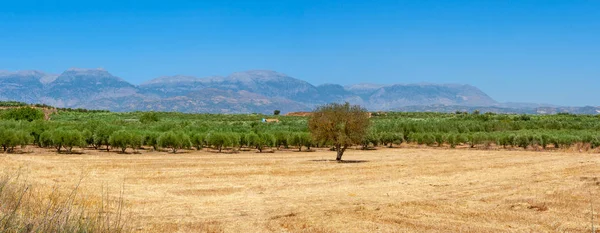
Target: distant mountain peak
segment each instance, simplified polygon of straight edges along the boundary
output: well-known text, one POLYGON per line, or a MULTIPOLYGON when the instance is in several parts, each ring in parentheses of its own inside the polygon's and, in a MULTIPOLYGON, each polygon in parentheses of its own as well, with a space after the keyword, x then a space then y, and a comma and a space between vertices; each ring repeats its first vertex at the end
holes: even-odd
POLYGON ((46 73, 36 70, 26 70, 14 71, 0 70, 0 76, 16 75, 23 76, 39 76, 39 77, 47 75, 46 73))
POLYGON ((201 80, 202 79, 192 76, 181 75, 177 75, 173 76, 162 76, 145 82, 139 85, 142 86, 158 84, 162 84, 169 83, 167 84, 180 83, 184 83, 197 82, 201 80))
POLYGON ((103 68, 82 68, 72 67, 65 71, 82 72, 92 72, 97 71, 95 72, 101 71, 105 71, 105 72, 107 71, 103 68))
MULTIPOLYGON (((186 75, 162 76, 135 86, 101 68, 90 69, 78 68, 70 68, 58 76, 34 70, 20 71, 0 71, 0 100, 14 100, 35 103, 44 103, 64 107, 78 107, 100 109, 107 109, 115 111, 158 110, 192 112, 202 111, 207 112, 257 112, 268 113, 276 109, 284 111, 296 110, 307 111, 319 105, 334 102, 348 102, 360 105, 372 111, 387 110, 396 110, 413 106, 435 106, 500 107, 505 106, 497 102, 476 87, 466 84, 436 84, 432 83, 388 84, 362 83, 343 86, 331 82, 315 86, 303 80, 273 70, 251 70, 236 72, 224 77, 218 76, 200 78, 186 75)), ((540 105, 512 104, 505 104, 509 106, 522 106, 529 109, 540 105)))
POLYGON ((108 71, 102 68, 89 69, 79 68, 70 68, 62 73, 61 76, 93 76, 110 77, 114 77, 113 75, 108 72, 108 71))
POLYGON ((263 81, 279 81, 287 79, 292 79, 291 77, 285 74, 270 70, 247 70, 249 71, 231 73, 228 78, 234 80, 244 82, 263 81))

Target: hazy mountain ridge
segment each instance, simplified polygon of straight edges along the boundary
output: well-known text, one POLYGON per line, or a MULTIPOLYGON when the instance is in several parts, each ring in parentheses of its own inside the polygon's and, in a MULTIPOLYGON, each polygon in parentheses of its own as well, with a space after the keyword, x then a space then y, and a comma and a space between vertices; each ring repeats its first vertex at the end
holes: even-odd
POLYGON ((32 103, 43 103, 60 107, 103 109, 114 111, 128 111, 143 110, 222 113, 246 113, 251 112, 270 113, 276 109, 286 112, 311 110, 317 105, 332 102, 348 102, 361 105, 372 111, 403 110, 410 109, 419 111, 480 108, 498 112, 552 113, 557 112, 600 112, 599 108, 562 108, 555 106, 521 103, 499 103, 477 88, 469 85, 449 84, 370 84, 366 83, 343 86, 336 84, 326 84, 315 86, 309 83, 278 72, 265 70, 254 70, 243 72, 237 72, 225 77, 217 76, 202 78, 180 75, 155 78, 137 86, 111 74, 103 69, 70 69, 58 75, 35 71, 0 72, 0 100, 13 100, 32 103))

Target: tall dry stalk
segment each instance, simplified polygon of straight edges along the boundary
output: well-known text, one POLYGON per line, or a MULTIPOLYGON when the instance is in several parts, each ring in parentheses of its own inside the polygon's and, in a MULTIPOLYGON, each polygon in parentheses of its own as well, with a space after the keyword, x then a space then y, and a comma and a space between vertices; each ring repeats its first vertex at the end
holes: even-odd
POLYGON ((124 220, 123 210, 124 206, 123 191, 122 189, 118 198, 114 199, 107 193, 103 193, 100 202, 95 202, 91 199, 85 198, 78 195, 81 181, 68 193, 62 192, 57 185, 49 192, 30 184, 25 180, 21 180, 19 175, 1 175, 0 180, 0 232, 14 233, 19 232, 88 232, 92 233, 127 232, 131 231, 124 220))

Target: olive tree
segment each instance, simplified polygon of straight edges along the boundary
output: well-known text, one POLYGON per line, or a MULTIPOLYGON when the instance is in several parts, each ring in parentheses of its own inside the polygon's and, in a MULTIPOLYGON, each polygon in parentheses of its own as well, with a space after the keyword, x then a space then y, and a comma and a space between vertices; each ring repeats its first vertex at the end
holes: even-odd
POLYGON ((276 145, 276 138, 273 134, 267 133, 261 133, 259 134, 258 135, 257 140, 255 143, 257 149, 261 152, 263 151, 265 147, 272 147, 276 145))
POLYGON ((191 147, 191 144, 190 139, 188 135, 182 132, 176 132, 171 131, 161 134, 157 141, 159 146, 165 148, 171 148, 172 152, 176 154, 177 150, 191 147))
POLYGON ((312 144, 312 140, 310 134, 308 133, 295 133, 289 136, 288 142, 292 145, 298 147, 298 151, 302 151, 302 146, 306 146, 310 151, 310 145, 312 144))
POLYGON ((112 148, 120 148, 122 153, 125 153, 127 148, 131 145, 132 139, 132 134, 129 132, 124 130, 120 130, 115 132, 114 132, 110 135, 109 139, 109 143, 112 148))
POLYGON ((207 136, 207 140, 208 144, 218 149, 219 153, 221 152, 223 147, 231 146, 233 142, 232 142, 231 138, 227 133, 219 132, 212 132, 207 136))
POLYGON ((336 160, 341 161, 343 154, 348 147, 362 142, 368 131, 370 125, 370 121, 368 113, 365 109, 357 105, 332 103, 317 107, 308 121, 308 127, 314 139, 318 141, 322 140, 331 142, 337 154, 336 160))
POLYGON ((76 130, 66 130, 62 132, 63 136, 60 137, 63 145, 67 151, 67 153, 72 153, 72 149, 75 147, 81 147, 79 148, 85 147, 86 144, 83 136, 82 133, 76 130))
POLYGON ((402 133, 384 132, 385 133, 381 133, 380 137, 381 141, 384 145, 388 145, 391 149, 393 147, 393 143, 394 144, 400 145, 403 141, 404 136, 403 135, 402 133))
POLYGON ((86 144, 82 133, 76 130, 60 129, 54 129, 56 130, 46 131, 40 135, 40 140, 43 147, 52 147, 56 148, 57 152, 61 152, 61 148, 65 148, 69 154, 74 147, 84 147, 86 144))
POLYGON ((206 144, 206 135, 202 133, 193 133, 190 138, 191 142, 193 147, 196 147, 197 150, 201 150, 206 144))
POLYGON ((18 146, 24 147, 25 146, 33 141, 33 137, 29 135, 30 134, 26 132, 21 130, 9 129, 0 129, 0 145, 2 148, 4 152, 14 151, 14 148, 18 146))

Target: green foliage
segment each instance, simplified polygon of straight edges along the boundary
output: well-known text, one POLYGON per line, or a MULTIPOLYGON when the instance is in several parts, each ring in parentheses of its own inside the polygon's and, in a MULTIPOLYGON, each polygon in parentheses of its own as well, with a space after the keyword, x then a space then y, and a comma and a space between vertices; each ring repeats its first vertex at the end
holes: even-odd
POLYGON ((120 148, 122 153, 125 153, 128 146, 129 147, 132 143, 132 139, 133 141, 132 134, 129 132, 124 130, 120 130, 115 132, 114 132, 110 135, 109 139, 109 143, 112 148, 120 148))
POLYGON ((293 133, 295 134, 291 134, 288 140, 290 144, 297 147, 299 151, 302 151, 302 147, 304 146, 308 149, 310 150, 311 145, 312 147, 312 139, 309 133, 293 133))
POLYGON ((200 150, 207 145, 207 135, 203 133, 195 133, 191 135, 190 139, 192 146, 196 148, 198 150, 200 150))
POLYGON ((515 140, 514 144, 519 147, 522 147, 523 149, 527 149, 531 141, 530 142, 530 138, 528 135, 520 134, 516 136, 514 140, 515 140))
POLYGON ((100 123, 100 124, 95 127, 94 126, 94 131, 92 131, 93 137, 93 146, 97 149, 103 146, 105 146, 107 151, 109 151, 110 150, 109 145, 110 147, 110 136, 111 136, 113 132, 117 131, 119 128, 118 126, 106 124, 107 123, 100 123))
POLYGON ((259 152, 261 152, 267 147, 271 147, 275 146, 276 142, 276 140, 275 136, 269 133, 262 133, 258 134, 254 133, 249 133, 251 134, 246 135, 249 145, 256 148, 259 152))
POLYGON ((280 110, 274 110, 274 115, 280 115, 280 110))
POLYGON ((160 119, 157 113, 155 112, 145 112, 140 116, 139 121, 144 124, 155 123, 153 122, 158 122, 160 119))
POLYGON ((2 119, 21 121, 28 121, 30 122, 36 120, 43 120, 44 118, 44 113, 40 110, 35 108, 29 107, 20 107, 18 108, 13 108, 6 111, 2 114, 2 119))
POLYGON ((28 104, 26 103, 15 101, 0 101, 0 107, 17 107, 28 106, 28 104))
POLYGON ((208 134, 207 139, 207 143, 211 146, 216 147, 221 153, 223 147, 232 146, 233 142, 234 141, 235 141, 230 134, 221 132, 212 132, 208 134))
MULTIPOLYGON (((328 137, 313 139, 309 129, 309 118, 305 117, 277 116, 280 122, 265 124, 259 121, 269 116, 257 114, 193 114, 158 112, 148 114, 141 112, 120 113, 98 112, 60 111, 49 121, 39 120, 30 121, 0 120, 0 129, 20 132, 24 135, 29 135, 30 142, 24 144, 56 148, 60 150, 66 149, 62 143, 54 143, 52 132, 59 130, 68 131, 74 130, 81 134, 85 146, 90 145, 97 149, 111 149, 110 137, 117 131, 124 131, 138 136, 125 147, 138 149, 142 145, 159 149, 159 137, 166 132, 182 132, 188 136, 191 145, 197 149, 209 146, 206 139, 210 133, 217 132, 225 134, 229 142, 221 144, 221 149, 244 147, 255 148, 261 151, 265 148, 272 147, 288 146, 302 150, 307 147, 335 147, 336 141, 328 137), (153 115, 162 120, 139 122, 145 115, 153 115), (262 141, 259 135, 271 135, 262 141), (272 136, 275 142, 269 144, 272 136)), ((596 148, 600 146, 600 121, 598 116, 565 114, 547 115, 484 114, 474 115, 461 112, 457 114, 433 113, 390 112, 373 115, 369 120, 370 126, 366 131, 360 142, 354 144, 369 148, 382 145, 395 146, 401 143, 415 143, 432 146, 447 145, 452 148, 465 144, 480 148, 488 148, 494 144, 504 148, 523 147, 529 149, 566 149, 577 144, 582 144, 584 148, 596 148)), ((334 137, 342 136, 337 142, 349 139, 337 129, 344 128, 343 124, 333 124, 334 137)), ((8 110, 0 110, 0 115, 4 116, 8 110)), ((6 146, 7 152, 13 148, 6 146)), ((328 125, 323 123, 319 127, 328 125)))
MULTIPOLYGON (((393 144, 400 145, 404 141, 404 137, 402 133, 386 132, 382 132, 379 137, 382 144, 387 145, 391 148, 393 147, 393 144)), ((374 145, 378 145, 375 143, 372 142, 374 141, 371 141, 374 145)))
POLYGON ((52 147, 56 148, 57 152, 60 152, 62 148, 66 149, 67 153, 72 153, 72 149, 75 147, 85 147, 86 145, 84 138, 81 132, 76 130, 66 129, 59 128, 59 129, 52 130, 46 131, 40 135, 42 146, 47 147, 52 147))
POLYGON ((278 149, 280 146, 284 146, 284 148, 288 148, 289 141, 288 143, 288 141, 290 132, 282 131, 278 131, 274 133, 274 135, 276 140, 275 144, 278 149))
POLYGON ((141 134, 143 138, 144 145, 152 147, 154 150, 158 150, 159 145, 158 143, 158 139, 160 135, 160 133, 151 131, 144 131, 146 132, 142 132, 141 134))
POLYGON ((23 147, 29 144, 33 141, 33 137, 26 132, 22 130, 4 128, 0 128, 0 145, 4 152, 14 152, 15 147, 19 146, 23 147))
POLYGON ((157 141, 159 146, 163 148, 170 148, 174 154, 178 151, 177 150, 190 148, 191 147, 191 143, 190 139, 188 135, 184 133, 179 131, 175 132, 174 131, 170 131, 168 132, 162 133, 159 137, 157 141))

